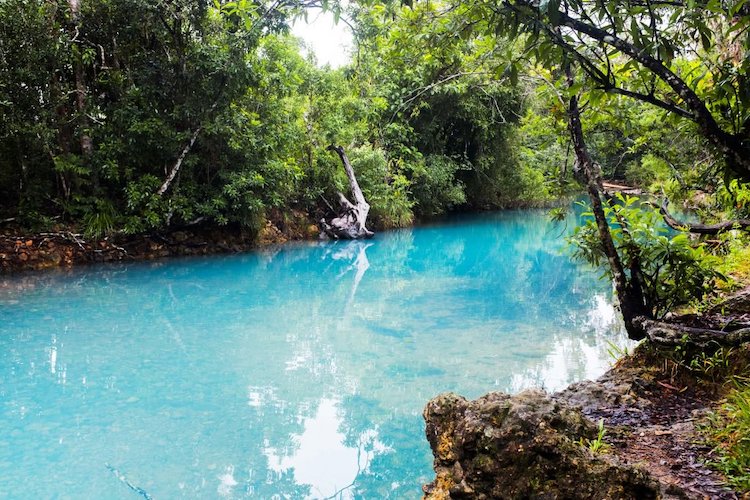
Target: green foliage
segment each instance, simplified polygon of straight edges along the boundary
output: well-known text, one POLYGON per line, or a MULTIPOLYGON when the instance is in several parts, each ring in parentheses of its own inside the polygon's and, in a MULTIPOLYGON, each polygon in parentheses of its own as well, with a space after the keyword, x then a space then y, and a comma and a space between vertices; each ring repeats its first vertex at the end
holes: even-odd
MULTIPOLYGON (((585 92, 587 104, 602 111, 606 93, 633 97, 666 110, 665 120, 677 125, 681 117, 692 120, 700 133, 728 160, 726 174, 747 177, 750 173, 747 160, 750 108, 747 80, 750 65, 746 57, 750 42, 746 32, 750 23, 750 15, 745 0, 723 2, 662 4, 657 8, 634 3, 612 1, 594 2, 562 1, 537 3, 526 0, 511 0, 499 6, 491 2, 474 2, 466 8, 467 25, 473 30, 487 30, 510 39, 525 38, 525 52, 546 68, 553 69, 561 63, 564 53, 577 64, 585 78, 571 93, 585 92), (701 48, 695 49, 695 40, 701 40, 701 48)), ((452 8, 461 8, 458 3, 452 8)))
POLYGON ((598 428, 597 437, 593 440, 586 438, 581 438, 578 443, 586 448, 594 454, 607 453, 611 450, 611 445, 603 440, 607 432, 606 431, 603 419, 599 419, 597 427, 598 428))
POLYGON ((715 382, 727 379, 731 375, 734 368, 734 362, 735 349, 730 347, 718 346, 716 350, 712 352, 705 350, 698 352, 689 362, 689 368, 701 374, 701 376, 715 382))
POLYGON ((629 165, 626 171, 625 176, 626 180, 631 184, 637 186, 649 186, 658 181, 664 182, 670 178, 671 172, 666 161, 651 154, 646 154, 639 162, 635 162, 629 165))
MULTIPOLYGON (((356 64, 342 69, 318 68, 299 54, 300 42, 284 34, 289 17, 304 15, 305 2, 283 2, 266 11, 250 1, 171 2, 169 7, 144 0, 90 0, 74 16, 67 1, 7 0, 0 5, 0 214, 42 221, 57 217, 80 225, 91 238, 117 232, 151 231, 199 219, 259 228, 268 210, 294 208, 321 215, 337 190, 347 188, 339 162, 325 148, 335 142, 351 152, 378 226, 391 227, 454 210, 542 204, 571 190, 572 157, 567 142, 565 105, 570 93, 556 79, 561 47, 532 28, 533 22, 555 21, 558 8, 595 14, 589 19, 614 19, 615 27, 689 83, 723 129, 743 138, 747 129, 746 50, 747 9, 737 3, 662 7, 655 12, 615 2, 591 4, 549 2, 537 7, 519 0, 500 5, 488 1, 421 3, 409 5, 359 3, 348 6, 358 42, 356 64), (181 169, 164 194, 156 193, 182 156, 181 169), (698 37, 704 49, 688 56, 681 50, 698 37), (506 10, 512 6, 521 9, 510 17, 506 10), (646 36, 657 25, 659 37, 646 36), (531 58, 543 67, 530 67, 531 58)), ((603 56, 587 68, 589 78, 575 89, 593 112, 585 125, 591 149, 606 174, 687 199, 686 188, 696 184, 715 192, 704 210, 720 208, 730 215, 747 216, 750 189, 740 181, 722 186, 724 165, 707 151, 701 127, 642 103, 608 93, 591 68, 599 67, 614 84, 683 105, 668 85, 653 78, 640 62, 603 52, 605 44, 593 44, 566 36, 566 42, 603 56)), ((325 2, 326 7, 340 16, 343 5, 325 2)))
POLYGON ((729 183, 723 184, 718 188, 716 195, 716 200, 719 207, 729 210, 732 218, 746 218, 750 217, 750 183, 740 183, 737 179, 733 179, 729 183))
POLYGON ((420 3, 409 7, 356 9, 355 18, 362 31, 356 76, 363 91, 369 96, 371 117, 377 127, 372 142, 381 145, 409 182, 417 216, 430 217, 458 207, 488 208, 537 203, 548 194, 536 184, 540 179, 532 165, 519 166, 518 156, 513 153, 518 143, 518 136, 514 131, 521 109, 520 81, 502 75, 502 68, 506 66, 510 46, 499 46, 496 40, 468 31, 465 36, 456 37, 456 28, 463 25, 462 11, 445 10, 441 4, 420 3))
POLYGON ((188 222, 197 216, 207 216, 218 222, 254 223, 263 209, 291 203, 301 177, 300 148, 305 142, 301 89, 312 69, 297 53, 297 41, 268 34, 283 27, 284 9, 295 9, 291 3, 263 14, 245 9, 245 2, 212 6, 180 0, 168 8, 142 0, 82 1, 77 17, 70 14, 68 2, 44 2, 40 0, 14 0, 0 4, 0 82, 1 123, 0 133, 0 209, 10 215, 20 212, 61 213, 71 221, 81 223, 93 238, 121 228, 128 232, 158 229, 175 222, 188 222), (156 193, 182 153, 186 152, 179 173, 163 196, 156 193), (190 147, 191 138, 197 129, 197 141, 190 147))
POLYGON ((372 213, 379 226, 383 228, 404 227, 412 224, 414 215, 412 211, 413 203, 409 196, 409 182, 407 178, 401 174, 395 174, 387 188, 383 193, 372 197, 372 202, 373 208, 372 213))
POLYGON ((742 492, 750 492, 750 386, 745 379, 740 378, 720 409, 709 417, 708 423, 702 429, 714 447, 713 454, 717 457, 708 463, 720 471, 726 476, 730 484, 742 492))
POLYGON ((470 167, 457 158, 453 158, 443 155, 428 155, 424 162, 416 162, 412 165, 411 178, 411 187, 414 199, 421 215, 429 217, 448 212, 457 207, 464 205, 467 201, 464 183, 458 177, 459 170, 468 170, 470 167))
MULTIPOLYGON (((638 198, 617 194, 618 203, 605 207, 605 212, 610 224, 610 230, 616 249, 631 280, 640 280, 643 289, 645 305, 655 318, 660 318, 676 307, 700 300, 715 289, 716 282, 725 278, 717 269, 719 259, 711 255, 702 244, 693 244, 686 233, 674 233, 664 225, 659 211, 647 204, 640 204, 638 198), (635 277, 632 269, 640 269, 635 277)), ((589 217, 575 232, 571 238, 576 258, 599 265, 606 259, 595 222, 590 218, 591 214, 583 214, 589 217)))
POLYGON ((579 188, 570 181, 574 162, 574 156, 569 143, 569 135, 567 131, 567 117, 566 108, 562 94, 563 90, 554 84, 550 73, 540 68, 534 68, 532 72, 533 78, 529 94, 526 112, 520 122, 518 132, 521 145, 519 149, 519 162, 526 169, 540 171, 544 177, 544 183, 548 193, 556 195, 565 195, 573 191, 578 192, 579 188))
POLYGON ((117 213, 115 208, 109 201, 96 199, 95 203, 95 207, 92 211, 87 211, 83 218, 84 230, 84 237, 97 240, 108 236, 114 232, 117 226, 117 213))
POLYGON ((412 208, 414 204, 410 197, 409 189, 410 184, 407 178, 396 169, 391 169, 384 150, 366 145, 351 150, 349 156, 361 188, 371 207, 370 213, 377 227, 386 228, 407 226, 413 222, 412 208))

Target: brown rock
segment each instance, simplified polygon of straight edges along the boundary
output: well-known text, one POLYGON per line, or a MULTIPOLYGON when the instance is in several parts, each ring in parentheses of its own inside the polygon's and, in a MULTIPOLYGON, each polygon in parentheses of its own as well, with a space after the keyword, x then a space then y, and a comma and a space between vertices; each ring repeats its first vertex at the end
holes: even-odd
POLYGON ((540 390, 528 390, 513 396, 498 392, 488 394, 472 402, 452 393, 440 395, 429 402, 424 411, 427 438, 433 450, 436 479, 423 487, 426 499, 469 498, 591 498, 646 499, 659 497, 659 485, 645 471, 618 463, 614 457, 592 453, 580 443, 581 438, 592 439, 596 437, 596 426, 577 409, 553 398, 540 390))
POLYGON ((179 231, 172 234, 172 238, 176 241, 181 243, 187 241, 188 237, 187 233, 186 233, 182 231, 179 231))

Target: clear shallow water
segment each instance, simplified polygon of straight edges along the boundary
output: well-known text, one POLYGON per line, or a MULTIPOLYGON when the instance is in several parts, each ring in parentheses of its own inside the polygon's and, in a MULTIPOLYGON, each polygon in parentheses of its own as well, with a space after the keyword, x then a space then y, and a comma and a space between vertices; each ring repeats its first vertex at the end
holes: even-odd
POLYGON ((465 218, 438 225, 379 234, 373 241, 291 245, 251 254, 96 267, 0 279, 0 497, 31 498, 237 498, 419 498, 421 485, 431 479, 431 456, 420 414, 427 399, 450 389, 472 398, 491 390, 517 391, 535 384, 557 390, 571 381, 598 376, 609 366, 608 343, 627 343, 611 304, 611 287, 594 271, 572 263, 566 255, 560 227, 549 223, 543 211, 518 211, 465 218))

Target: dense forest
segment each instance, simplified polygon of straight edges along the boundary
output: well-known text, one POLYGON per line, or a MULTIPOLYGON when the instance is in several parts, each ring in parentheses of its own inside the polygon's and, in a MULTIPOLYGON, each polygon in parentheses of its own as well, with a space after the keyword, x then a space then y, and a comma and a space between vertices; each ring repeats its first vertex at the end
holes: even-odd
MULTIPOLYGON (((691 335, 699 347, 717 339, 722 326, 666 323, 673 315, 750 279, 747 229, 750 223, 750 4, 744 0, 660 0, 598 1, 566 0, 442 1, 401 3, 302 1, 7 0, 0 2, 0 217, 4 226, 29 233, 68 229, 88 240, 205 226, 259 232, 270 220, 277 224, 300 212, 311 222, 334 215, 337 192, 347 192, 349 182, 333 145, 345 150, 371 208, 370 223, 377 229, 401 227, 447 213, 519 207, 553 207, 585 191, 590 201, 589 218, 571 237, 577 258, 604 265, 614 284, 629 337, 671 343, 691 335), (355 47, 349 64, 341 68, 319 67, 289 28, 313 8, 326 10, 352 29, 355 47), (611 183, 626 185, 645 195, 640 199, 610 192, 611 183)), ((554 208, 550 217, 564 220, 563 208, 554 208)))
POLYGON ((704 4, 547 2, 378 4, 365 2, 350 4, 220 2, 56 1, 10 0, 0 5, 1 214, 4 220, 36 232, 69 226, 88 239, 158 232, 194 225, 237 227, 256 233, 270 218, 281 225, 291 212, 316 221, 335 212, 336 192, 347 191, 347 179, 332 144, 347 152, 371 208, 370 221, 378 228, 400 227, 448 212, 551 204, 567 195, 587 190, 592 203, 592 222, 579 229, 574 239, 580 258, 608 263, 632 337, 643 337, 643 329, 627 318, 659 319, 676 306, 701 297, 726 279, 712 255, 742 257, 743 235, 734 230, 750 227, 750 86, 747 81, 750 15, 744 1, 704 4), (350 64, 342 68, 318 67, 288 30, 313 7, 327 10, 352 28, 356 47, 350 64), (645 204, 613 203, 600 178, 623 182, 655 195, 645 204), (669 213, 669 203, 680 203, 699 218, 676 239, 657 229, 662 215, 673 228, 687 228, 669 213), (709 245, 687 236, 689 232, 708 234, 709 245), (608 219, 627 230, 607 230, 608 219))
POLYGON ((744 1, 704 5, 566 4, 567 15, 616 34, 642 57, 557 17, 559 3, 458 4, 449 3, 325 5, 353 27, 357 48, 350 65, 340 69, 320 68, 300 54, 300 41, 288 35, 290 22, 304 14, 307 5, 292 2, 267 5, 244 2, 41 1, 13 0, 0 5, 1 135, 0 194, 2 215, 37 229, 59 222, 77 225, 88 237, 159 230, 199 221, 258 228, 271 212, 299 209, 316 216, 326 211, 346 181, 335 154, 325 148, 332 143, 346 147, 379 227, 401 226, 452 210, 537 205, 574 190, 576 159, 567 130, 567 96, 581 94, 584 131, 591 155, 601 166, 604 176, 669 195, 673 201, 687 200, 705 216, 746 217, 748 140, 747 23, 744 1), (579 68, 579 81, 567 89, 561 63, 566 58, 579 68))

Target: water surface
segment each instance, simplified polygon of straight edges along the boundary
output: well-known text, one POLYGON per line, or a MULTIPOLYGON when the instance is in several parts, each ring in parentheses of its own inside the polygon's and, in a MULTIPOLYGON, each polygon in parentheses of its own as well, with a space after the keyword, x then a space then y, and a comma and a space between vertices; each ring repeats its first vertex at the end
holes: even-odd
POLYGON ((383 233, 369 242, 305 243, 240 255, 90 267, 0 279, 0 497, 29 498, 419 498, 421 485, 431 479, 431 457, 420 412, 428 399, 443 391, 454 391, 473 398, 491 390, 517 391, 534 385, 557 390, 572 381, 597 376, 608 367, 610 343, 624 344, 624 335, 613 310, 610 285, 598 280, 598 273, 570 261, 561 235, 566 228, 549 222, 542 211, 515 211, 459 219, 426 227, 383 233))

